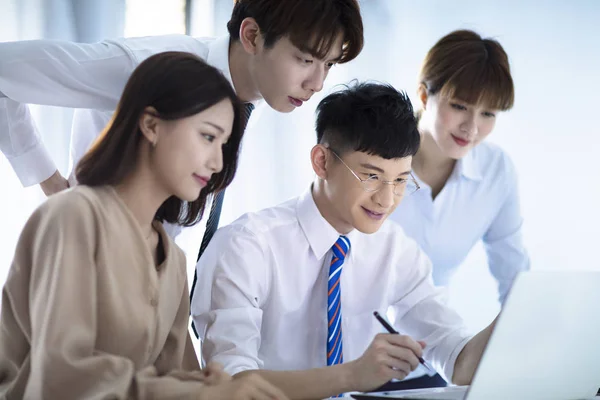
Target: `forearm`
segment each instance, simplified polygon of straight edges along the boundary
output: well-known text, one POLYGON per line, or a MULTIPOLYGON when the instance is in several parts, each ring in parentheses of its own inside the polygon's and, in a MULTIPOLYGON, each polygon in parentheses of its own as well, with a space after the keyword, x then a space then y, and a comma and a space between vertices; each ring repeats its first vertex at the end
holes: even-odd
POLYGON ((488 342, 495 325, 496 318, 491 324, 472 338, 465 346, 457 358, 452 379, 452 383, 459 385, 469 385, 471 382, 476 369, 481 359, 484 350, 488 342))
POLYGON ((341 364, 333 366, 306 370, 291 371, 254 370, 241 372, 235 375, 238 377, 250 374, 257 374, 272 384, 280 389, 292 400, 322 399, 346 392, 357 390, 353 386, 350 370, 348 369, 349 364, 341 364))
POLYGON ((101 109, 110 110, 114 109, 127 79, 134 66, 128 55, 122 48, 110 42, 88 44, 49 40, 36 40, 32 41, 8 42, 0 44, 0 53, 4 56, 0 60, 0 91, 3 95, 20 103, 79 108, 101 109))

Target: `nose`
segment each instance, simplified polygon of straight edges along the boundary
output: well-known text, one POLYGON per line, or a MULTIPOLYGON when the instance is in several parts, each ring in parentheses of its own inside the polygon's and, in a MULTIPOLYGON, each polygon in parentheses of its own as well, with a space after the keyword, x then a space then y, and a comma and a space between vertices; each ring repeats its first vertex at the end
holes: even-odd
POLYGON ((460 128, 463 133, 467 134, 470 139, 477 135, 478 131, 476 116, 474 113, 470 113, 462 123, 460 127, 460 128))
POLYGON ((209 169, 214 173, 218 173, 222 171, 223 167, 223 150, 221 146, 211 146, 211 150, 206 161, 206 165, 208 169, 209 169))
POLYGON ((303 88, 312 92, 312 93, 319 92, 322 90, 325 78, 327 74, 324 64, 315 62, 313 65, 314 66, 312 71, 304 83, 303 88))
POLYGON ((390 209, 394 204, 395 198, 394 189, 394 185, 388 184, 382 184, 382 187, 374 194, 373 199, 380 207, 386 210, 390 209))

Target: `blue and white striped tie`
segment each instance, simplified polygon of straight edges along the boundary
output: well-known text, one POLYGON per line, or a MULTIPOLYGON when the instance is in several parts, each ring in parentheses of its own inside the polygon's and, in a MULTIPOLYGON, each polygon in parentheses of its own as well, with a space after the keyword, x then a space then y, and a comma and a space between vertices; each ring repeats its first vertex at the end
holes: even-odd
POLYGON ((341 312, 341 280, 342 266, 351 244, 346 236, 340 236, 332 248, 333 254, 330 265, 328 281, 328 309, 327 313, 328 317, 327 360, 327 366, 343 363, 342 330, 341 321, 342 310, 341 312))

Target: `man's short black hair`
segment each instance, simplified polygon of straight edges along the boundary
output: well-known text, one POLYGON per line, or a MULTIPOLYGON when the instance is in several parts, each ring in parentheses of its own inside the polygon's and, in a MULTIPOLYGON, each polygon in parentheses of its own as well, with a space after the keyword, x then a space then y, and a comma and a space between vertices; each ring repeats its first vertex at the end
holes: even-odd
POLYGON ((340 155, 350 151, 360 151, 387 159, 402 158, 415 155, 420 145, 420 135, 417 128, 417 121, 410 100, 405 92, 399 91, 387 84, 371 83, 356 83, 346 85, 344 89, 333 93, 324 98, 319 104, 317 108, 316 130, 318 143, 328 145, 340 155))

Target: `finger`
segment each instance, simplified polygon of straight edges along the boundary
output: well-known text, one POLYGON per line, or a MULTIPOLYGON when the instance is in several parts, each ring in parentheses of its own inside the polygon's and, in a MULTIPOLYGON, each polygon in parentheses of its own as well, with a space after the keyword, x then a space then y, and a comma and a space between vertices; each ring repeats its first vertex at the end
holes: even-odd
POLYGON ((214 361, 212 361, 207 364, 206 369, 215 370, 223 370, 223 368, 222 364, 219 363, 214 361))
POLYGON ((217 375, 219 379, 219 382, 223 382, 230 381, 233 379, 231 375, 224 371, 219 371, 217 375))
POLYGON ((393 345, 408 348, 412 350, 417 357, 421 357, 423 349, 420 344, 415 341, 415 340, 408 336, 402 335, 390 335, 386 338, 388 342, 393 345))
POLYGON ((400 381, 405 379, 408 375, 409 374, 404 371, 400 370, 391 370, 391 376, 388 378, 391 380, 393 379, 400 380, 400 381))
POLYGON ((218 385, 228 381, 232 379, 228 375, 221 373, 212 373, 207 376, 205 376, 204 381, 205 384, 210 385, 218 385))
POLYGON ((232 378, 228 373, 224 371, 224 370, 221 364, 216 363, 213 365, 208 365, 208 369, 210 373, 210 376, 215 378, 214 379, 218 382, 223 382, 227 381, 232 380, 232 378))
POLYGON ((427 345, 426 344, 424 341, 417 341, 418 344, 420 344, 422 349, 425 349, 427 345))
POLYGON ((411 371, 417 368, 419 364, 419 360, 416 354, 409 348, 393 345, 391 345, 385 348, 387 355, 395 359, 403 361, 407 363, 411 366, 411 371))
POLYGON ((404 373, 407 375, 414 369, 411 364, 404 360, 399 359, 392 357, 386 357, 385 360, 385 365, 389 368, 395 371, 400 371, 404 373))

